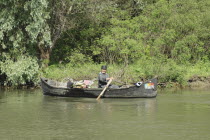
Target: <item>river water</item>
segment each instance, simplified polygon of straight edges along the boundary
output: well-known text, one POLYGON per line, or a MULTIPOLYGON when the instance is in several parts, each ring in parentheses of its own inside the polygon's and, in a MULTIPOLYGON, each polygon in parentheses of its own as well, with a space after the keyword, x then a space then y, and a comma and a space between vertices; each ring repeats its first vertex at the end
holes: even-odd
POLYGON ((204 90, 200 91, 196 90, 192 91, 188 90, 182 91, 181 90, 173 92, 167 91, 160 91, 157 98, 149 99, 140 98, 128 99, 101 99, 98 103, 95 99, 89 98, 71 98, 57 97, 43 96, 41 90, 20 90, 6 91, 0 90, 0 140, 15 140, 19 139, 36 140, 95 140, 177 140, 210 140, 210 90, 204 90))

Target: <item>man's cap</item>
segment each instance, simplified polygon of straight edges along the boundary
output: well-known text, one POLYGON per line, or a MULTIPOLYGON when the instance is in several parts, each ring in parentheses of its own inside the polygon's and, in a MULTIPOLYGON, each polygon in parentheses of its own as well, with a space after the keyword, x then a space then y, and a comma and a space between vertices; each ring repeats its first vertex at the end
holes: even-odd
POLYGON ((107 70, 107 66, 105 65, 104 65, 100 67, 102 68, 100 69, 107 70))

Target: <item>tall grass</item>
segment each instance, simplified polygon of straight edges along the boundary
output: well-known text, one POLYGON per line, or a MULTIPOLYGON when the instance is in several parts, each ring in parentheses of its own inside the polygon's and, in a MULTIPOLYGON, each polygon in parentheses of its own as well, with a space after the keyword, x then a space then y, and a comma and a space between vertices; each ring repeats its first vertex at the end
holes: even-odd
MULTIPOLYGON (((139 81, 151 78, 157 76, 159 80, 159 83, 176 83, 176 85, 184 86, 187 85, 187 81, 191 78, 195 76, 208 77, 210 76, 210 63, 199 62, 195 64, 178 64, 176 63, 172 60, 166 60, 162 61, 147 59, 143 59, 136 62, 138 63, 132 64, 127 66, 114 64, 112 65, 108 65, 108 68, 107 73, 111 76, 115 78, 115 81, 128 84, 134 83, 139 81)), ((52 65, 47 68, 42 72, 42 76, 48 78, 59 80, 63 80, 66 78, 72 78, 76 80, 92 79, 97 78, 99 72, 102 64, 86 63, 88 64, 74 66, 69 64, 65 65, 52 65)))

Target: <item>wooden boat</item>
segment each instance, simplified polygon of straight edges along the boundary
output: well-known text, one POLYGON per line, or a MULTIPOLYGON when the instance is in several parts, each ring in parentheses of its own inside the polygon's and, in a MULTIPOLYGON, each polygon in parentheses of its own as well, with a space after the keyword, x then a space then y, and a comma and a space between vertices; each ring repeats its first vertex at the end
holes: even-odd
MULTIPOLYGON (((132 86, 127 87, 123 87, 116 89, 108 88, 104 93, 102 97, 103 98, 149 98, 156 97, 157 95, 157 78, 155 78, 144 82, 139 82, 136 84, 132 86)), ((97 98, 102 91, 104 89, 100 88, 67 88, 67 86, 56 86, 57 81, 52 80, 44 78, 41 78, 41 85, 43 92, 44 95, 56 96, 71 97, 84 97, 97 98)))

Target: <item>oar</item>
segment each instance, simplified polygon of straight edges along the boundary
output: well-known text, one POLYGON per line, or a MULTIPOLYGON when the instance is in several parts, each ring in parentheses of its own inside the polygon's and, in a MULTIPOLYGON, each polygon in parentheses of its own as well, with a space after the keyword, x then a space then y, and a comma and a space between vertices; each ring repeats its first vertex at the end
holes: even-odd
POLYGON ((112 80, 111 78, 103 90, 97 98, 96 100, 99 100, 100 98, 103 94, 112 81, 112 80))

